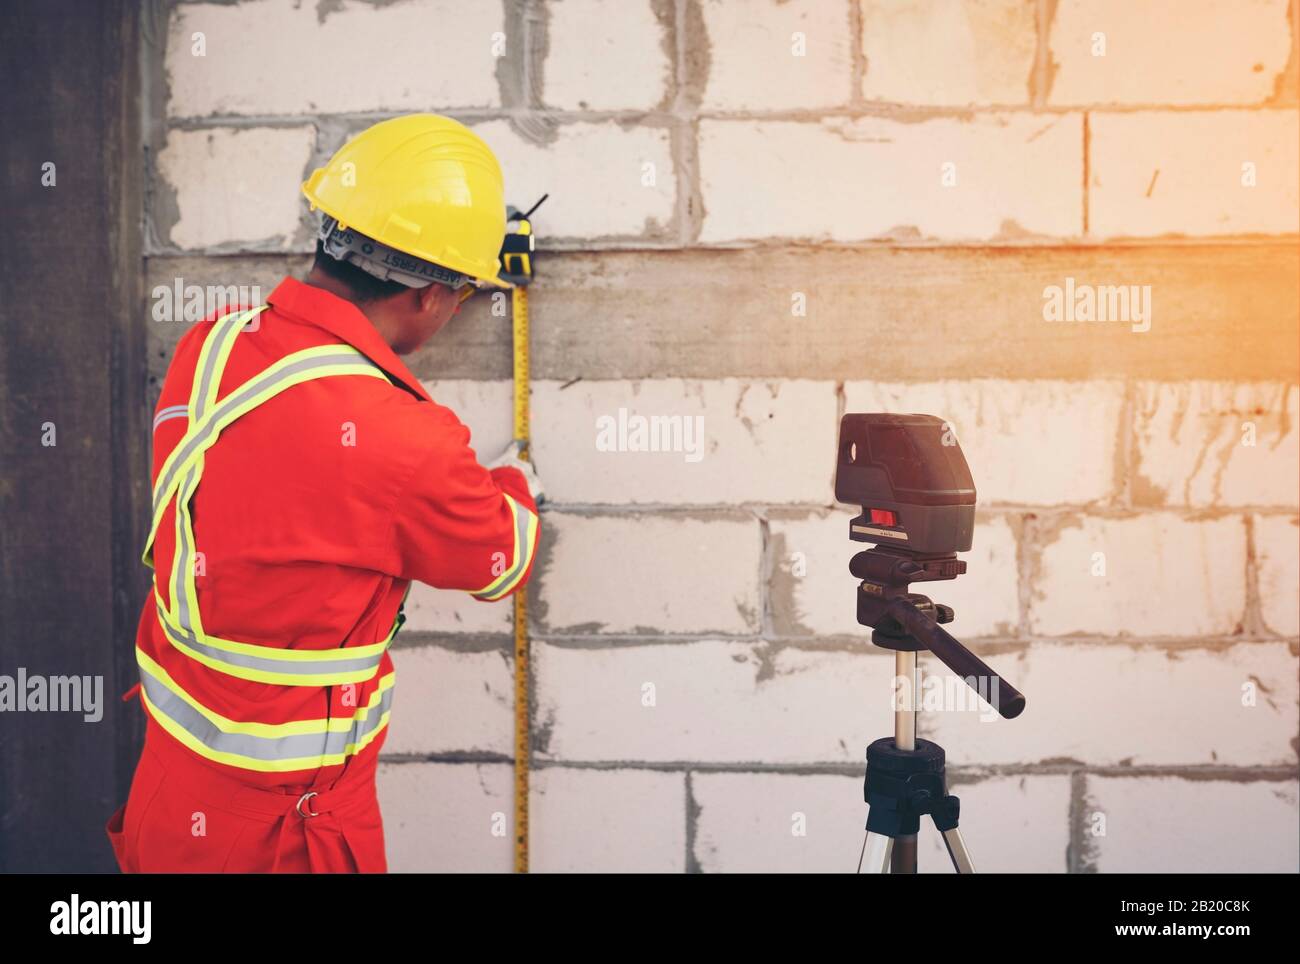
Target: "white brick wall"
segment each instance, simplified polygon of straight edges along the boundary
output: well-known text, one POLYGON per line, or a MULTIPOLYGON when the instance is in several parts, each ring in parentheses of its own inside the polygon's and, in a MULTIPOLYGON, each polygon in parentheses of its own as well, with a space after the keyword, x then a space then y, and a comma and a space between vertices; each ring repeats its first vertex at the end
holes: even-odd
POLYGON ((1177 873, 1218 873, 1239 872, 1296 874, 1299 865, 1297 786, 1294 780, 1249 782, 1171 777, 1089 777, 1086 821, 1096 812, 1105 815, 1105 836, 1086 835, 1093 853, 1092 864, 1100 872, 1137 873, 1155 870, 1177 873), (1189 832, 1191 827, 1210 828, 1230 827, 1251 828, 1249 832, 1232 833, 1229 844, 1217 847, 1207 834, 1196 840, 1189 832))
POLYGON ((1056 70, 1049 101, 1058 105, 1103 104, 1163 104, 1176 105, 1260 103, 1272 94, 1276 78, 1286 65, 1290 48, 1287 0, 1198 0, 1193 4, 1171 4, 1165 0, 1060 0, 1051 26, 1050 51, 1056 70))
POLYGON ((175 6, 169 26, 166 67, 171 96, 166 109, 170 116, 327 114, 379 110, 402 111, 496 106, 500 103, 495 76, 494 35, 505 30, 500 2, 459 3, 454 0, 416 0, 379 6, 347 0, 330 9, 289 0, 245 2, 182 4, 175 6), (455 24, 458 42, 450 43, 440 36, 446 24, 455 24), (195 56, 198 43, 207 54, 195 56))
POLYGON ((269 242, 273 247, 288 248, 299 223, 300 189, 315 142, 315 130, 308 125, 277 128, 172 130, 158 158, 158 174, 168 189, 173 192, 178 216, 166 240, 180 248, 195 249, 245 242, 269 242))
POLYGON ((1239 517, 1193 520, 1167 512, 1112 518, 1074 515, 1060 521, 1055 532, 1047 535, 1033 583, 1030 616, 1031 632, 1044 635, 1187 636, 1227 635, 1236 632, 1244 617, 1245 599, 1246 546, 1244 521, 1239 517))
MULTIPOLYGON (((862 800, 862 777, 742 773, 697 773, 692 776, 692 796, 700 808, 693 854, 703 872, 854 873, 858 867, 867 810, 862 800)), ((962 834, 979 872, 1057 872, 1065 870, 1070 796, 1069 779, 1061 776, 999 777, 950 787, 962 800, 962 834)), ((931 823, 923 823, 918 861, 920 872, 953 872, 941 837, 931 823)))
POLYGON ((731 773, 697 773, 692 775, 692 796, 700 810, 692 854, 702 872, 711 873, 786 872, 847 873, 855 871, 866 817, 861 778, 822 774, 796 775, 755 772, 731 773))
POLYGON ((848 100, 852 85, 852 35, 849 30, 849 4, 832 4, 811 0, 706 0, 701 7, 710 53, 709 72, 701 106, 706 110, 773 110, 838 106, 848 100))
POLYGON ((858 763, 871 739, 893 730, 889 698, 894 659, 865 643, 853 652, 771 648, 751 642, 704 641, 600 648, 542 645, 535 651, 538 715, 548 733, 546 758, 592 762, 634 760, 652 762, 691 760, 734 763, 858 763))
POLYGON ((529 818, 537 828, 530 840, 530 869, 543 873, 572 872, 621 873, 681 873, 686 867, 686 799, 685 776, 681 773, 623 769, 587 769, 548 767, 535 772, 529 818), (653 846, 629 845, 629 841, 654 841, 653 846))
MULTIPOLYGON (((530 801, 530 870, 540 873, 583 872, 680 873, 686 865, 685 774, 644 770, 547 767, 532 773, 530 801), (653 841, 655 846, 629 846, 629 841, 653 841)), ((513 865, 513 789, 509 764, 407 763, 381 765, 378 780, 390 872, 510 872, 513 865)))
POLYGON ((390 872, 509 872, 513 865, 513 784, 510 764, 493 763, 446 764, 405 762, 380 766, 377 781, 390 872))
POLYGON ((512 603, 508 599, 493 603, 476 600, 469 593, 447 590, 439 590, 417 582, 412 587, 404 609, 408 620, 402 632, 508 633, 511 626, 512 603))
MULTIPOLYGON (((1251 246, 1293 244, 1300 230, 1300 153, 1287 0, 1207 0, 1177 7, 1154 0, 751 0, 675 5, 647 0, 549 0, 529 5, 527 24, 503 1, 176 3, 146 73, 152 137, 146 253, 268 254, 307 250, 300 182, 325 152, 376 119, 410 111, 447 112, 468 122, 499 154, 512 204, 552 195, 537 222, 546 249, 577 250, 593 265, 580 284, 605 289, 599 317, 573 319, 537 290, 533 337, 542 357, 577 337, 594 339, 610 373, 575 371, 533 385, 533 454, 550 496, 532 600, 534 709, 533 866, 540 871, 852 871, 862 836, 861 757, 866 743, 890 732, 891 659, 855 621, 848 508, 832 502, 836 418, 844 411, 925 411, 951 420, 973 470, 981 506, 966 577, 918 588, 958 611, 952 629, 1028 695, 1028 711, 1012 723, 946 708, 925 714, 922 730, 947 746, 976 867, 988 871, 1297 869, 1296 768, 1297 638, 1300 634, 1300 391, 1294 374, 1251 374, 1274 344, 1201 329, 1165 281, 1165 265, 1230 250, 1228 271, 1255 278, 1251 246), (808 376, 756 379, 732 348, 751 331, 743 310, 713 326, 728 337, 703 342, 691 317, 648 335, 619 299, 658 297, 622 284, 634 269, 603 270, 607 249, 678 247, 683 287, 701 283, 702 246, 757 246, 743 270, 763 265, 768 246, 799 248, 814 283, 822 245, 973 247, 1008 292, 997 371, 951 369, 970 345, 970 314, 942 269, 899 263, 919 312, 944 373, 893 372, 868 358, 837 383, 810 328, 808 376), (1038 352, 1065 352, 1025 329, 1024 278, 1005 267, 1010 244, 1020 265, 1083 263, 1104 274, 1080 282, 1152 284, 1155 337, 1188 354, 1186 377, 1147 374, 1132 341, 1089 350, 1041 377, 1038 352), (601 451, 598 418, 637 417, 704 418, 698 461, 687 451, 601 451), (694 380, 668 364, 633 379, 647 337, 716 355, 718 377, 694 380), (1204 841, 1205 821, 1248 821, 1255 834, 1204 841), (1096 808, 1108 815, 1107 836, 1093 839, 1086 817, 1096 808), (791 834, 794 813, 806 815, 806 835, 791 834)), ((512 861, 512 605, 414 586, 380 787, 393 870, 509 871, 512 861)), ((510 382, 455 379, 427 383, 469 425, 479 458, 490 461, 511 437, 510 382)), ((1264 287, 1233 310, 1263 312, 1285 334, 1291 302, 1264 287)), ((925 833, 921 869, 947 869, 938 834, 925 833)), ((439 372, 438 345, 416 370, 439 372)))
POLYGON ((1300 127, 1295 109, 1258 111, 1142 112, 1090 115, 1089 233, 1098 237, 1155 237, 1171 235, 1295 234, 1300 226, 1300 127))
POLYGON ((830 241, 858 241, 898 234, 910 237, 980 240, 1027 233, 1069 238, 1081 235, 1083 139, 1080 116, 977 115, 968 121, 942 118, 906 123, 878 118, 827 118, 820 122, 715 120, 699 123, 700 183, 706 206, 701 242, 726 242, 762 238, 793 238, 830 241), (955 179, 950 187, 943 180, 949 171, 955 179))
MULTIPOLYGON (((1286 644, 1256 642, 1216 648, 1128 646, 1113 642, 1098 644, 1063 641, 1037 644, 1021 652, 987 654, 986 661, 1026 695, 1026 710, 1011 722, 992 715, 983 704, 955 703, 955 710, 923 713, 922 734, 948 748, 950 766, 1009 764, 1067 760, 1097 767, 1132 766, 1288 766, 1296 760, 1292 742, 1300 724, 1294 694, 1295 658, 1286 644), (1243 705, 1243 689, 1255 681, 1255 705, 1243 705)), ((925 659, 925 672, 949 675, 932 657, 925 659)))
MULTIPOLYGON (((1297 134, 1295 109, 1168 111, 1167 106, 1259 104, 1272 96, 1290 49, 1284 0, 1202 3, 1193 18, 1180 18, 1178 42, 1150 44, 1167 14, 1158 2, 1061 3, 1050 26, 1051 83, 1036 75, 1037 14, 1027 0, 991 0, 971 4, 859 2, 860 37, 851 28, 850 3, 752 1, 702 4, 704 54, 687 53, 699 76, 701 112, 807 112, 806 120, 704 120, 698 125, 699 197, 684 200, 704 213, 700 242, 724 243, 772 237, 850 241, 881 238, 1016 242, 1027 236, 1072 239, 1082 235, 1083 124, 1081 116, 995 112, 997 107, 1028 104, 1033 83, 1046 87, 1053 105, 1146 105, 1146 112, 1089 114, 1089 235, 1103 237, 1297 233, 1297 134), (864 99, 912 106, 981 108, 960 117, 819 117, 817 111, 848 105, 857 76, 864 99), (1091 54, 1097 31, 1107 34, 1107 56, 1091 54), (1245 163, 1255 164, 1255 187, 1241 185, 1245 163), (796 203, 750 203, 770 195, 796 203), (860 43, 862 66, 854 68, 853 44, 860 43), (947 163, 956 184, 941 181, 947 163)), ((504 112, 500 75, 524 55, 522 34, 507 36, 503 4, 424 0, 374 6, 350 0, 324 12, 286 0, 183 4, 172 9, 165 49, 166 119, 317 118, 425 110, 504 112), (431 58, 427 37, 455 35, 431 58), (382 66, 357 55, 357 50, 384 50, 382 66)), ((552 240, 673 238, 679 191, 695 191, 670 149, 669 121, 645 118, 645 111, 675 108, 677 40, 648 1, 553 0, 546 7, 546 57, 535 66, 542 102, 565 111, 623 111, 631 122, 552 118, 524 123, 535 135, 526 139, 500 119, 475 122, 509 171, 510 197, 601 198, 601 204, 553 204, 545 220, 552 240)), ((290 217, 270 231, 255 216, 220 239, 248 243, 294 228, 290 217)), ((212 184, 214 178, 190 171, 177 181, 212 184)))
POLYGON ((1259 568, 1258 588, 1263 619, 1268 629, 1283 636, 1295 637, 1300 633, 1300 531, 1296 517, 1255 515, 1253 521, 1255 554, 1259 568))
POLYGON ((1136 453, 1133 478, 1138 502, 1203 507, 1219 505, 1296 505, 1300 495, 1296 482, 1300 472, 1300 391, 1293 385, 1182 382, 1139 385, 1137 390, 1136 453))
POLYGON ((393 754, 463 753, 467 752, 509 754, 513 752, 513 667, 499 650, 458 652, 439 646, 397 646, 392 652, 396 676, 390 728, 383 752, 393 754))
POLYGON ((632 127, 614 122, 564 124, 555 128, 548 143, 543 146, 520 136, 502 119, 472 126, 495 152, 504 171, 509 171, 507 196, 513 204, 530 205, 548 191, 552 196, 545 209, 545 224, 550 237, 567 238, 635 237, 667 226, 675 213, 676 181, 667 128, 644 125, 632 127))
POLYGON ((979 0, 955 4, 934 1, 902 4, 892 0, 859 0, 862 19, 862 48, 867 61, 862 94, 872 100, 937 106, 992 105, 1022 105, 1030 101, 1029 82, 1034 67, 1036 42, 1035 5, 1031 0, 979 0))
POLYGON ((741 516, 637 515, 588 515, 548 513, 543 523, 550 529, 551 547, 539 585, 544 602, 537 619, 550 632, 609 633, 754 633, 759 630, 760 608, 757 576, 761 551, 761 534, 757 520, 741 516))
POLYGON ((657 379, 642 381, 579 382, 566 388, 561 383, 541 382, 533 386, 533 456, 555 502, 607 504, 830 503, 836 428, 835 386, 831 382, 657 379), (673 451, 633 451, 633 418, 681 418, 681 445, 673 451), (602 426, 612 426, 616 442, 621 424, 627 450, 601 450, 596 447, 602 426), (691 451, 685 443, 700 441, 700 434, 685 435, 687 426, 702 428, 702 444, 691 451), (800 439, 800 452, 790 458, 790 439, 800 439))
POLYGON ((570 110, 650 110, 666 96, 673 68, 664 48, 674 43, 657 22, 649 0, 561 0, 548 4, 548 46, 545 64, 543 98, 547 105, 570 110))

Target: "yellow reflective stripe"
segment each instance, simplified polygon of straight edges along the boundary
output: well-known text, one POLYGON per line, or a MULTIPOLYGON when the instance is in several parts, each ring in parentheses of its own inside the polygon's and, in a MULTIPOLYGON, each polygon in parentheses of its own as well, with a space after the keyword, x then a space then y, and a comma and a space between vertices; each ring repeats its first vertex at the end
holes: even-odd
POLYGON ((231 752, 214 750, 199 738, 171 719, 157 708, 142 689, 140 693, 141 700, 152 717, 165 731, 193 751, 206 758, 229 766, 260 772, 285 772, 314 769, 343 763, 350 757, 360 753, 384 732, 390 721, 391 710, 384 710, 376 726, 363 735, 361 739, 347 744, 342 752, 302 757, 293 757, 265 760, 231 752))
POLYGON ((383 677, 365 705, 357 709, 350 719, 296 721, 277 725, 234 722, 194 700, 163 668, 137 647, 136 654, 141 673, 141 698, 154 720, 176 739, 206 758, 244 769, 275 772, 314 768, 341 763, 370 744, 388 726, 395 673, 383 677), (327 749, 305 755, 301 750, 319 746, 327 749), (358 737, 340 744, 337 734, 346 740, 349 734, 358 737), (170 707, 159 706, 159 698, 170 707))
POLYGON ((202 625, 195 574, 198 554, 190 507, 205 466, 205 453, 228 424, 290 386, 312 378, 357 373, 388 379, 350 345, 318 346, 284 358, 229 393, 222 403, 209 411, 205 408, 216 391, 229 351, 241 331, 245 316, 237 316, 214 331, 209 340, 217 354, 206 356, 199 384, 208 388, 197 395, 193 428, 180 443, 186 451, 166 468, 172 475, 159 478, 166 488, 176 479, 176 550, 173 557, 168 604, 164 606, 154 578, 163 630, 173 646, 207 667, 238 678, 279 685, 322 686, 364 682, 375 677, 383 652, 402 623, 396 620, 387 638, 379 643, 327 651, 293 650, 240 643, 206 635, 202 625))
MULTIPOLYGON (((169 642, 188 657, 214 670, 230 676, 251 681, 288 686, 333 686, 366 682, 373 679, 378 669, 378 661, 373 665, 353 670, 338 670, 304 675, 292 672, 279 672, 240 665, 215 658, 191 646, 180 628, 174 625, 167 616, 159 622, 169 642)), ((261 650, 256 656, 294 664, 295 660, 283 657, 294 657, 301 661, 308 661, 321 655, 319 651, 296 651, 234 643, 222 640, 227 644, 261 650)), ((332 660, 357 658, 365 650, 378 650, 381 654, 391 641, 397 630, 397 623, 383 642, 363 647, 330 650, 319 663, 326 664, 332 660)), ((215 642, 214 637, 204 635, 202 642, 208 646, 215 642)))
MULTIPOLYGON (((210 411, 203 421, 192 426, 169 456, 159 474, 160 479, 169 472, 174 474, 168 486, 168 495, 178 487, 186 469, 192 464, 199 453, 212 445, 222 429, 252 409, 291 387, 317 378, 339 375, 361 374, 379 378, 387 382, 387 377, 370 362, 363 360, 353 364, 332 366, 326 371, 308 369, 290 374, 233 408, 217 408, 210 411), (200 447, 199 452, 189 451, 181 463, 177 465, 177 457, 213 424, 219 426, 212 438, 200 447)), ((287 356, 253 380, 262 381, 295 364, 315 358, 348 354, 344 346, 330 346, 324 349, 309 349, 287 356)), ((157 510, 153 524, 155 528, 166 505, 165 500, 157 510)), ((245 386, 229 394, 233 397, 245 386)), ((359 353, 355 353, 359 359, 365 359, 359 353)))
MULTIPOLYGON (((182 550, 185 526, 188 522, 188 514, 177 511, 174 518, 175 540, 170 575, 168 581, 170 601, 170 609, 162 605, 162 598, 157 589, 157 573, 155 573, 155 594, 168 620, 179 628, 180 624, 178 615, 180 602, 177 594, 185 593, 185 586, 180 571, 185 554, 182 550)), ((197 612, 197 606, 192 604, 186 599, 186 605, 192 605, 191 612, 197 612)))
POLYGON ((144 562, 152 566, 151 551, 157 529, 173 491, 178 488, 187 469, 192 466, 200 454, 212 445, 225 427, 249 411, 290 387, 316 378, 350 374, 366 375, 388 381, 387 376, 356 350, 344 345, 330 345, 308 349, 286 356, 228 395, 226 402, 235 397, 252 383, 267 383, 266 388, 233 406, 220 405, 213 409, 198 424, 191 424, 189 430, 168 456, 158 474, 165 492, 155 489, 153 517, 143 557, 144 562), (316 359, 336 358, 351 354, 360 360, 355 363, 332 364, 326 369, 307 368, 285 374, 286 369, 316 359))
POLYGON ((484 601, 494 602, 503 598, 514 590, 522 581, 528 570, 528 566, 536 550, 539 523, 537 517, 525 509, 524 511, 528 517, 528 546, 523 563, 515 574, 504 584, 492 593, 481 596, 484 601))
POLYGON ((507 494, 503 494, 511 514, 512 547, 510 560, 500 573, 482 589, 470 593, 476 597, 485 597, 490 593, 495 592, 511 575, 519 558, 521 541, 520 536, 519 513, 519 507, 515 499, 507 494))
POLYGON ((242 312, 232 311, 222 316, 215 321, 204 340, 195 366, 187 409, 192 420, 202 394, 201 389, 205 382, 204 373, 210 370, 211 358, 215 343, 213 336, 221 329, 222 325, 242 312))
POLYGON ((357 722, 364 719, 368 710, 379 703, 384 692, 392 688, 395 681, 395 672, 390 672, 380 679, 377 687, 366 705, 358 707, 352 716, 327 719, 302 720, 279 724, 234 721, 201 704, 178 684, 163 667, 137 646, 136 657, 140 665, 163 684, 167 689, 187 703, 223 733, 233 733, 270 738, 325 732, 346 732, 357 722))
POLYGON ((257 772, 287 772, 318 769, 325 766, 342 764, 350 757, 360 753, 385 731, 390 719, 390 710, 384 713, 378 726, 364 735, 361 740, 349 744, 343 753, 323 755, 314 757, 294 758, 265 761, 233 753, 211 750, 197 738, 161 713, 141 691, 141 699, 153 719, 170 735, 196 753, 210 760, 230 766, 257 772))
POLYGON ((186 655, 211 669, 241 679, 272 684, 295 686, 326 686, 365 682, 373 678, 379 667, 380 658, 401 624, 395 620, 388 636, 380 642, 358 647, 342 647, 327 651, 295 650, 236 642, 208 635, 203 627, 196 582, 197 548, 190 507, 205 465, 205 454, 200 450, 186 471, 176 501, 176 550, 173 556, 170 599, 171 607, 163 607, 160 621, 169 641, 186 655))
POLYGON ((195 571, 197 560, 195 541, 189 509, 189 504, 197 488, 204 464, 204 456, 199 454, 177 497, 175 514, 177 529, 176 549, 173 554, 173 577, 171 597, 173 607, 180 606, 179 600, 183 599, 185 620, 180 618, 178 608, 176 616, 178 625, 189 628, 197 637, 202 638, 204 634, 198 601, 195 571), (185 552, 180 551, 182 546, 186 548, 185 552))
MULTIPOLYGON (((186 407, 190 429, 195 426, 208 401, 213 400, 220 382, 220 376, 234 342, 234 337, 242 330, 247 318, 265 310, 265 306, 250 312, 230 312, 216 320, 203 342, 194 371, 190 396, 186 407), (219 355, 220 368, 216 368, 219 359, 213 357, 214 349, 219 355)), ((157 526, 166 504, 166 499, 161 506, 157 506, 143 555, 143 561, 152 568, 151 550, 157 526)), ((167 465, 167 460, 159 474, 160 480, 167 465)))
POLYGON ((263 306, 257 309, 230 312, 215 321, 203 343, 195 368, 187 409, 192 422, 206 410, 216 398, 222 373, 235 339, 248 321, 269 306, 263 306))
MULTIPOLYGON (((363 646, 317 650, 293 650, 229 640, 207 634, 203 638, 204 643, 214 648, 235 654, 248 655, 262 658, 275 659, 288 663, 299 662, 344 661, 381 655, 387 649, 398 629, 395 625, 384 640, 363 646)), ((160 614, 167 616, 167 625, 179 633, 182 629, 164 609, 160 595, 155 592, 160 614)))
POLYGON ((497 601, 512 591, 522 580, 537 548, 538 519, 536 515, 509 495, 504 495, 510 507, 514 524, 514 552, 512 563, 484 589, 471 594, 484 601, 497 601))
MULTIPOLYGON (((253 408, 290 387, 318 377, 351 374, 364 374, 387 381, 387 377, 363 356, 348 346, 334 345, 307 349, 287 356, 265 370, 249 382, 274 382, 265 389, 235 408, 215 408, 201 421, 193 424, 168 456, 158 474, 158 480, 168 479, 161 499, 158 489, 154 492, 155 506, 149 541, 152 545, 154 533, 172 493, 179 485, 186 469, 195 459, 198 453, 213 444, 223 428, 253 408), (351 354, 362 360, 353 365, 333 365, 326 372, 307 369, 276 379, 285 369, 309 360, 351 354), (214 423, 218 425, 217 431, 195 452, 193 445, 214 423)), ((228 399, 235 396, 250 383, 245 384, 229 394, 228 399)))
POLYGON ((265 310, 267 305, 245 312, 229 321, 223 330, 215 326, 206 342, 216 342, 211 375, 201 387, 206 392, 197 399, 198 405, 191 408, 191 417, 194 421, 204 416, 217 403, 221 381, 229 356, 238 337, 245 329, 248 322, 265 310))

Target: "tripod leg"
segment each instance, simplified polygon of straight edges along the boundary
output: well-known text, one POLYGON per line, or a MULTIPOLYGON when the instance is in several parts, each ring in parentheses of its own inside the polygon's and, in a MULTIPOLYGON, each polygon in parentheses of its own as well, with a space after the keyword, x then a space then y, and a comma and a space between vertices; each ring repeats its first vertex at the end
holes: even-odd
POLYGON ((951 860, 955 869, 958 874, 967 874, 976 873, 969 853, 961 836, 959 828, 955 827, 941 832, 951 860))
POLYGON ((858 873, 864 872, 875 874, 882 874, 888 871, 894 842, 892 838, 881 834, 868 832, 865 837, 858 867, 858 873))
POLYGON ((895 838, 891 862, 891 873, 898 874, 917 874, 918 838, 917 834, 906 834, 895 838))

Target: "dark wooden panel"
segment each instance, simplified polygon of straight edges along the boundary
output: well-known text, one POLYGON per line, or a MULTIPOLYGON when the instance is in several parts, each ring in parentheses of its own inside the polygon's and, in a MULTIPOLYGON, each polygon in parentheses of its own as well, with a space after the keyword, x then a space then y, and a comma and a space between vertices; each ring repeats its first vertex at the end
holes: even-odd
POLYGON ((132 639, 145 585, 138 557, 147 487, 144 327, 141 312, 140 193, 142 161, 139 132, 136 4, 128 0, 10 0, 0 6, 0 116, 4 121, 3 202, 7 242, 0 263, 0 505, 0 673, 103 677, 101 721, 87 723, 79 713, 0 713, 0 869, 7 871, 113 870, 115 866, 102 825, 126 793, 139 744, 139 708, 118 698, 134 681, 132 639), (55 186, 42 186, 42 164, 55 164, 55 186), (42 445, 44 423, 53 423, 56 445, 42 445))

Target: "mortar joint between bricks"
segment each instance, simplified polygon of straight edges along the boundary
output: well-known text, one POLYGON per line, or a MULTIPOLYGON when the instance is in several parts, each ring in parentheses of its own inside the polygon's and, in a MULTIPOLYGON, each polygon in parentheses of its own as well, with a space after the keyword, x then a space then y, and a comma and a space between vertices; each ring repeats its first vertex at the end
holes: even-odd
POLYGON ((755 510, 753 514, 760 527, 760 550, 758 568, 760 612, 759 629, 760 636, 765 639, 770 638, 775 634, 772 596, 770 583, 775 574, 775 566, 772 554, 772 545, 770 521, 763 510, 755 510))
POLYGON ((850 50, 850 88, 847 104, 856 109, 863 109, 868 105, 862 91, 870 65, 866 56, 864 46, 866 29, 862 13, 860 0, 849 0, 848 7, 850 50))
POLYGON ((1260 592, 1259 577, 1260 569, 1256 539, 1255 514, 1247 512, 1243 514, 1246 536, 1245 559, 1245 601, 1241 631, 1247 637, 1267 635, 1267 627, 1263 617, 1263 604, 1260 592))

